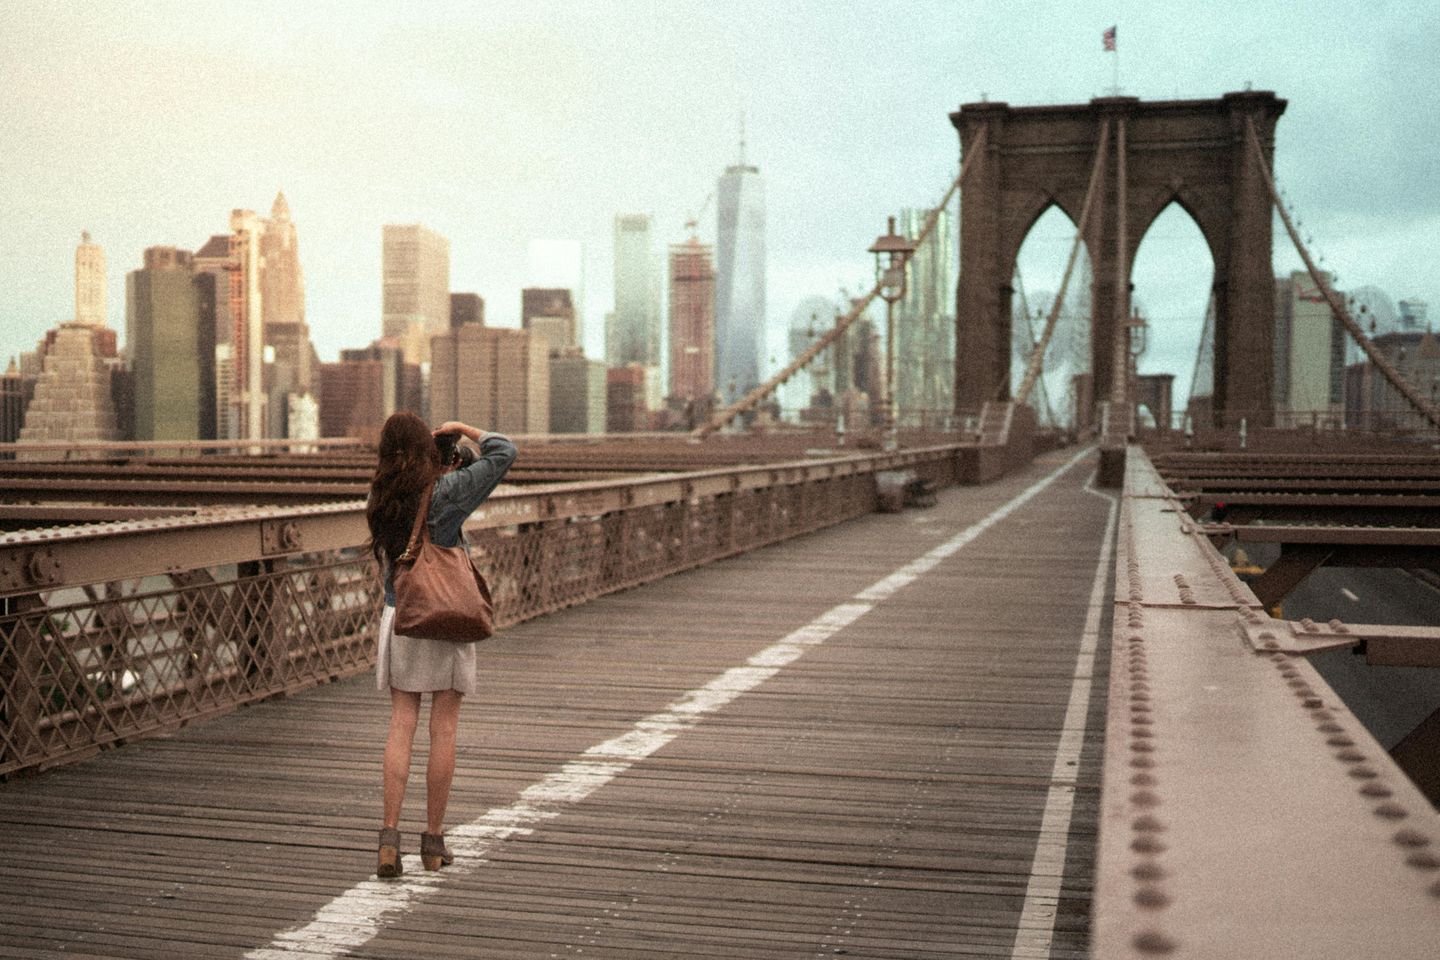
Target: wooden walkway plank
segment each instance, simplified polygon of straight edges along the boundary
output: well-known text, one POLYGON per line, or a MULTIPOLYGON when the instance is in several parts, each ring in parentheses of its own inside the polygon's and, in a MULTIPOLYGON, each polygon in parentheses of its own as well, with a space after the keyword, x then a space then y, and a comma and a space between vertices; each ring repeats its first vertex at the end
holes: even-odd
MULTIPOLYGON (((352 950, 352 956, 519 957, 1008 957, 1015 938, 1104 525, 1105 503, 1080 488, 1089 469, 1080 467, 832 637, 527 835, 507 839, 352 950)), ((0 784, 0 827, 50 856, 0 864, 0 940, 32 944, 39 958, 69 942, 102 956, 235 957, 298 925, 372 872, 387 703, 366 676, 261 705, 33 778, 0 784)), ((942 492, 937 508, 855 521, 513 627, 483 648, 481 690, 465 704, 450 819, 457 825, 509 804, 528 786, 739 664, 992 512, 1059 464, 1053 456, 998 484, 942 492)), ((1103 696, 1089 706, 1090 735, 1075 772, 1075 810, 1051 956, 1081 957, 1086 945, 1103 696)), ((423 804, 423 722, 403 825, 406 850, 414 852, 423 804)))

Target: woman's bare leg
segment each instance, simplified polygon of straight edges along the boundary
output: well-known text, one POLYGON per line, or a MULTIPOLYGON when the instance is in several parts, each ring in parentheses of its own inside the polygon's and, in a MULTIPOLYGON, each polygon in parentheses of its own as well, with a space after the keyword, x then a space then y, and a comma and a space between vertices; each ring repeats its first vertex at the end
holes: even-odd
POLYGON ((453 689, 435 692, 432 696, 429 725, 430 741, 427 768, 427 833, 441 834, 455 767, 455 746, 459 712, 463 694, 453 689))
POLYGON ((391 687, 392 711, 383 764, 383 827, 397 828, 405 793, 411 759, 413 738, 417 726, 421 697, 419 693, 396 690, 391 687))

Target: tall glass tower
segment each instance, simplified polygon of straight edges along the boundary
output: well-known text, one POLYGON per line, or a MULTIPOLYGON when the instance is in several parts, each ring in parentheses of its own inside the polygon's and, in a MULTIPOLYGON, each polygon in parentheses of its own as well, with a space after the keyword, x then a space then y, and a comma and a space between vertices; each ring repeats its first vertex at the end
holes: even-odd
POLYGON ((725 401, 732 401, 759 383, 765 330, 766 272, 764 187, 757 167, 745 164, 743 136, 739 163, 728 167, 717 183, 717 230, 715 307, 716 321, 716 387, 725 401))
POLYGON ((606 329, 606 362, 612 368, 634 363, 655 367, 661 363, 661 324, 659 271, 652 245, 652 217, 644 214, 616 215, 614 222, 614 285, 615 307, 606 329))
MULTIPOLYGON (((949 411, 953 405, 954 349, 954 314, 958 258, 956 221, 949 208, 940 210, 935 228, 911 258, 905 296, 897 306, 895 318, 896 351, 895 394, 901 425, 921 425, 929 417, 949 411)), ((901 216, 901 233, 914 240, 921 233, 929 211, 921 209, 904 209, 901 216)))

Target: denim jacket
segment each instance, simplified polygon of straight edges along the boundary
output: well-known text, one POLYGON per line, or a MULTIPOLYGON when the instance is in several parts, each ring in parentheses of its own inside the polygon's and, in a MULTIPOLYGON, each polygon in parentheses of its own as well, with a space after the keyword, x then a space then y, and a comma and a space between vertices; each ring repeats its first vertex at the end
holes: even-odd
MULTIPOLYGON (((431 542, 441 547, 452 547, 465 542, 462 530, 464 522, 494 490, 517 456, 517 449, 507 437, 492 433, 485 436, 480 445, 480 457, 467 466, 442 475, 436 482, 427 519, 427 532, 431 542)), ((385 578, 385 604, 393 607, 396 602, 393 579, 393 569, 388 569, 385 578)))

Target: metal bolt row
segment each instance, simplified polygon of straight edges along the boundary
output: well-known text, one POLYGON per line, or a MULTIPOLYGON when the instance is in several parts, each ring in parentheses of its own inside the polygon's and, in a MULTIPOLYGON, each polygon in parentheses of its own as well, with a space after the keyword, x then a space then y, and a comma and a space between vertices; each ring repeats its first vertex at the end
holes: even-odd
MULTIPOLYGON (((1381 819, 1398 823, 1410 817, 1409 811, 1394 799, 1394 792, 1377 770, 1366 762, 1367 756, 1357 748, 1357 744, 1304 678, 1291 656, 1278 651, 1273 640, 1266 640, 1264 646, 1272 651, 1269 655, 1281 676, 1300 702, 1328 746, 1334 750, 1333 757, 1346 768, 1347 775, 1358 783, 1357 791, 1372 807, 1372 813, 1381 819)), ((1392 842, 1404 852, 1406 864, 1418 871, 1427 872, 1440 871, 1440 856, 1431 850, 1431 837, 1412 829, 1401 829, 1392 836, 1392 842)), ((1427 888, 1430 895, 1440 900, 1440 879, 1427 888)), ((1307 631, 1319 629, 1308 621, 1301 621, 1307 631)))
MULTIPOLYGON (((1157 752, 1145 640, 1142 632, 1143 612, 1138 603, 1132 603, 1126 645, 1128 692, 1130 770, 1129 785, 1134 789, 1128 798, 1132 811, 1130 848, 1135 855, 1130 874, 1136 883, 1132 899, 1148 919, 1164 911, 1172 903, 1172 894, 1166 882, 1169 876, 1161 857, 1168 848, 1162 837, 1168 827, 1157 809, 1164 805, 1159 791, 1160 779, 1157 773, 1157 752)), ((1176 949, 1178 943, 1154 922, 1134 934, 1132 945, 1138 953, 1147 956, 1167 955, 1176 949)))

